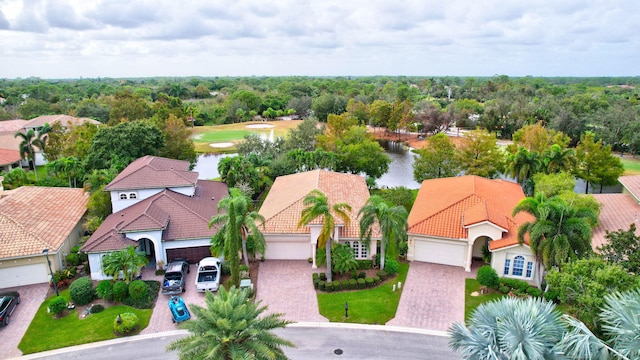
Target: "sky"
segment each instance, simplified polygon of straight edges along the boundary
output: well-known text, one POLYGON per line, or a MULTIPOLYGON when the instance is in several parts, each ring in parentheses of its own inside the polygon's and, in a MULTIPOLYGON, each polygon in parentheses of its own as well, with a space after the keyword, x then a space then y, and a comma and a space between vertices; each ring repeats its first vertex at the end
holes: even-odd
POLYGON ((0 78, 37 77, 48 79, 69 78, 177 76, 361 76, 384 75, 431 76, 493 76, 499 74, 512 76, 640 76, 640 5, 634 0, 356 0, 284 0, 280 1, 250 0, 221 1, 205 0, 0 0, 0 78))

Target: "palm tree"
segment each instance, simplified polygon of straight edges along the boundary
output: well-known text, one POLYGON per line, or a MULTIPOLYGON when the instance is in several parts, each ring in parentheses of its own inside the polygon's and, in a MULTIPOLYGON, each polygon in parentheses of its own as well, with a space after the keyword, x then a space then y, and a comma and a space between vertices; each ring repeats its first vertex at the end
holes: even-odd
MULTIPOLYGON (((223 226, 221 226, 211 240, 212 245, 211 247, 212 253, 222 253, 229 263, 231 275, 231 283, 235 286, 239 286, 240 280, 240 274, 238 254, 239 248, 239 243, 241 240, 237 223, 236 206, 233 201, 228 201, 227 206, 228 214, 226 214, 226 221, 223 226)), ((217 220, 218 214, 211 219, 209 223, 209 227, 213 226, 217 220)))
POLYGON ((397 255, 397 245, 402 241, 406 241, 408 228, 407 219, 408 215, 406 209, 402 206, 396 206, 392 207, 387 204, 382 197, 376 195, 372 195, 358 213, 360 220, 360 240, 366 239, 366 243, 369 244, 375 225, 379 226, 382 236, 380 244, 380 263, 381 269, 384 269, 385 255, 386 250, 394 259, 397 255))
POLYGON ((450 337, 449 346, 466 359, 511 359, 515 360, 536 359, 553 359, 562 358, 562 351, 557 345, 568 328, 562 320, 560 312, 556 310, 554 304, 543 299, 537 298, 520 299, 507 297, 492 302, 481 304, 473 313, 470 319, 468 328, 462 323, 454 323, 448 330, 450 337))
POLYGON ((256 211, 251 209, 253 204, 248 196, 241 190, 237 188, 231 188, 228 196, 220 200, 218 204, 218 214, 212 217, 209 223, 209 227, 222 224, 219 231, 224 232, 229 220, 229 209, 230 203, 234 204, 236 216, 236 225, 242 241, 242 252, 246 266, 249 266, 249 261, 247 247, 247 240, 250 235, 254 243, 254 250, 264 254, 265 242, 264 237, 258 226, 264 226, 265 218, 256 211))
POLYGON ((518 230, 518 240, 523 244, 525 234, 529 234, 529 242, 531 250, 542 262, 546 268, 562 264, 570 258, 581 258, 592 253, 591 243, 592 231, 592 224, 597 224, 598 214, 594 209, 566 203, 561 197, 555 196, 548 199, 541 193, 533 197, 528 197, 520 201, 511 214, 514 216, 521 212, 527 213, 535 217, 535 220, 523 223, 518 230))
POLYGON ((562 148, 557 144, 553 144, 550 148, 544 155, 544 164, 546 172, 550 174, 553 173, 558 173, 562 171, 571 171, 576 163, 576 154, 574 149, 568 148, 562 148))
POLYGON ((30 129, 24 133, 20 132, 15 133, 14 137, 16 138, 21 137, 21 142, 19 148, 20 154, 22 159, 26 159, 32 163, 33 169, 35 173, 35 178, 38 182, 38 177, 36 165, 35 160, 35 147, 42 149, 44 148, 44 141, 40 137, 33 129, 30 129))
POLYGON ((104 257, 102 260, 103 271, 105 275, 112 276, 117 279, 121 271, 123 273, 125 282, 129 282, 133 281, 140 269, 148 263, 148 260, 146 256, 137 252, 133 245, 130 245, 126 248, 112 252, 104 257))
POLYGON ((507 172, 510 177, 515 177, 516 181, 522 185, 523 189, 527 186, 528 179, 535 174, 542 168, 543 162, 538 153, 534 151, 530 152, 525 147, 520 147, 515 154, 510 155, 507 160, 507 172))
POLYGON ((347 227, 350 222, 350 218, 349 214, 351 207, 349 204, 342 202, 330 205, 327 195, 323 193, 319 190, 315 189, 308 194, 303 200, 304 209, 302 210, 301 217, 298 223, 298 227, 307 226, 315 220, 319 219, 323 220, 322 226, 317 243, 318 248, 325 247, 326 253, 326 275, 328 283, 332 281, 331 260, 332 237, 335 227, 335 219, 334 214, 342 220, 347 227))
POLYGON ((281 318, 282 314, 277 313, 260 316, 268 308, 249 299, 247 290, 240 290, 232 286, 228 291, 222 286, 215 298, 212 292, 207 292, 205 296, 206 307, 195 305, 190 306, 195 318, 184 323, 183 328, 189 331, 190 335, 177 340, 167 346, 167 350, 179 350, 179 358, 192 360, 217 359, 227 360, 232 359, 267 359, 271 360, 288 359, 282 350, 282 346, 295 347, 293 343, 274 334, 271 330, 284 327, 291 323, 281 318))

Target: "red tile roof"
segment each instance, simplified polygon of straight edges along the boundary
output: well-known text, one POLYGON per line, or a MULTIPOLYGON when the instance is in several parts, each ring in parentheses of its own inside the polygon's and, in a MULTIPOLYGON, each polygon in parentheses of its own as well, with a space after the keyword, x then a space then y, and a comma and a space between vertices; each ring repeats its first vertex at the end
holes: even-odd
POLYGON ((86 211, 88 196, 82 189, 23 186, 10 192, 7 196, 0 198, 0 258, 5 258, 38 255, 46 248, 53 252, 57 251, 69 235, 82 219, 86 211))
MULTIPOLYGON (((306 234, 310 232, 309 227, 298 227, 301 213, 304 208, 303 200, 312 190, 317 189, 323 192, 328 197, 330 205, 342 202, 349 204, 352 209, 350 216, 351 220, 348 227, 340 226, 340 237, 345 238, 356 238, 360 237, 357 215, 368 199, 370 195, 364 178, 358 175, 340 173, 323 170, 316 170, 283 176, 276 179, 259 212, 265 217, 265 227, 262 233, 289 234, 306 234)), ((340 219, 336 216, 336 225, 344 225, 340 219)))
POLYGON ((413 207, 408 217, 409 233, 455 239, 466 239, 468 235, 468 226, 484 222, 488 222, 503 229, 503 239, 495 240, 489 244, 492 250, 517 244, 517 229, 519 225, 531 218, 528 214, 521 213, 514 218, 510 215, 513 209, 525 196, 519 184, 503 180, 493 180, 475 176, 461 176, 457 177, 425 180, 422 184, 413 207))
POLYGON ((635 197, 637 201, 640 201, 640 175, 633 175, 629 176, 623 176, 619 177, 618 181, 631 193, 633 197, 635 197))
POLYGON ((160 188, 191 186, 195 186, 198 176, 198 172, 189 171, 190 165, 188 161, 170 159, 166 158, 150 156, 147 155, 136 160, 130 164, 110 183, 104 188, 108 191, 117 190, 132 190, 137 189, 160 188))
POLYGON ((26 123, 28 122, 27 120, 17 119, 15 120, 6 120, 0 121, 0 133, 7 133, 12 135, 19 131, 21 131, 26 123))
POLYGON ((125 237, 124 232, 135 232, 163 230, 163 241, 198 239, 212 237, 217 229, 208 227, 208 223, 211 217, 217 214, 218 201, 228 195, 228 189, 225 183, 215 181, 199 180, 195 196, 187 196, 167 189, 155 195, 109 216, 84 245, 82 251, 95 252, 116 250, 135 243, 125 237))
POLYGON ((30 120, 23 125, 24 128, 34 128, 42 126, 46 123, 52 125, 55 123, 61 123, 62 126, 73 126, 80 125, 84 123, 91 123, 97 125, 101 124, 99 121, 88 118, 80 118, 67 115, 46 115, 40 116, 30 120))
POLYGON ((626 194, 592 194, 597 201, 602 205, 600 211, 598 226, 593 230, 592 247, 595 250, 608 242, 605 236, 607 231, 611 232, 619 230, 629 230, 630 224, 635 222, 637 227, 636 234, 640 236, 640 205, 630 196, 626 194))
POLYGON ((5 149, 1 149, 0 147, 0 166, 3 166, 12 164, 17 162, 21 160, 20 152, 17 150, 5 149))

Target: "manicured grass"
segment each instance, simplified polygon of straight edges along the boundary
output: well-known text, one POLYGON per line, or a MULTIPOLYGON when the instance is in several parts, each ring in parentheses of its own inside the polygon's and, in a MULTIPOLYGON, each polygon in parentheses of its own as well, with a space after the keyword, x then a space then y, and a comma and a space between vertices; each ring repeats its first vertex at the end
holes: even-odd
POLYGON ((223 131, 214 131, 202 134, 198 137, 194 138, 194 142, 205 142, 209 143, 214 142, 223 142, 238 141, 243 139, 247 135, 252 133, 252 131, 246 130, 227 130, 223 131))
POLYGON ((624 166, 625 171, 624 175, 640 175, 640 159, 633 158, 629 157, 624 157, 626 158, 621 158, 622 163, 624 166))
POLYGON ((402 291, 397 289, 393 291, 393 285, 399 282, 405 283, 409 265, 408 263, 400 263, 400 268, 397 276, 388 280, 383 284, 375 288, 353 291, 347 291, 331 293, 320 292, 317 294, 320 314, 333 322, 359 323, 366 324, 376 324, 383 325, 394 317, 396 312, 402 291), (345 318, 345 303, 348 303, 349 309, 349 317, 345 318))
POLYGON ((245 135, 252 133, 270 135, 272 130, 275 137, 285 137, 290 129, 297 127, 303 121, 299 120, 294 120, 290 121, 249 122, 211 126, 199 126, 192 129, 193 136, 192 136, 195 146, 196 151, 202 153, 208 153, 235 152, 235 146, 226 148, 213 148, 208 144, 218 142, 229 142, 238 143, 243 141, 245 135), (273 125, 273 128, 246 128, 250 124, 273 125))
POLYGON ((476 296, 471 296, 471 293, 475 291, 479 291, 481 286, 476 279, 470 278, 465 279, 465 321, 469 321, 468 320, 475 309, 480 305, 484 303, 504 297, 505 295, 494 290, 490 290, 489 293, 476 296))
MULTIPOLYGON (((50 298, 43 302, 22 339, 18 347, 24 354, 28 354, 55 349, 93 342, 116 338, 113 329, 113 323, 118 314, 129 312, 135 313, 140 318, 140 330, 147 328, 152 312, 151 308, 143 310, 121 305, 108 307, 102 312, 90 315, 83 319, 79 319, 78 312, 83 312, 87 306, 79 306, 69 312, 65 317, 57 319, 46 311, 50 298)), ((69 289, 60 291, 60 295, 69 299, 69 289)))

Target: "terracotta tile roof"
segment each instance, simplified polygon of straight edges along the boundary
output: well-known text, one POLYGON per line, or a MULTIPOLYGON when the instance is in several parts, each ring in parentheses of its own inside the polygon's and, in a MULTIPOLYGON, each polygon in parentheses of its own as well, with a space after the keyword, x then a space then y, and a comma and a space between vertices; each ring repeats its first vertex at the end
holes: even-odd
POLYGON ((52 125, 55 123, 61 123, 62 126, 74 126, 83 124, 88 122, 97 125, 102 124, 99 121, 88 118, 80 118, 67 115, 63 115, 45 115, 37 117, 26 122, 23 126, 25 128, 34 128, 42 126, 46 123, 52 125))
MULTIPOLYGON (((352 208, 350 215, 351 220, 348 227, 340 226, 340 238, 356 238, 360 237, 357 215, 368 199, 370 195, 364 178, 358 175, 340 173, 323 170, 315 170, 306 172, 282 176, 276 179, 259 212, 265 217, 265 227, 262 233, 289 234, 305 234, 310 232, 309 227, 297 227, 304 206, 302 201, 312 190, 317 189, 327 195, 330 205, 342 202, 349 204, 352 208)), ((336 217, 336 225, 344 225, 340 219, 336 217)), ((315 223, 321 223, 320 219, 315 223)))
POLYGON ((409 233, 455 239, 466 239, 468 235, 468 226, 484 222, 489 222, 505 230, 502 240, 491 241, 491 250, 517 244, 517 229, 520 224, 530 219, 529 215, 522 213, 512 218, 511 213, 516 204, 525 197, 521 188, 518 184, 503 180, 492 180, 476 176, 462 176, 458 177, 425 180, 422 184, 413 207, 408 217, 409 233))
POLYGON ((0 133, 0 148, 4 149, 8 149, 12 150, 19 151, 19 147, 21 142, 20 138, 15 138, 15 132, 10 132, 12 133, 0 133))
POLYGON ((17 119, 15 120, 6 120, 0 121, 0 133, 7 133, 12 135, 19 131, 23 129, 24 125, 28 122, 27 120, 17 119))
POLYGON ((88 201, 88 196, 82 189, 23 186, 10 192, 9 195, 0 199, 0 258, 20 257, 41 254, 43 249, 48 248, 52 252, 57 251, 85 214, 88 201))
POLYGON ((189 171, 190 163, 186 161, 151 156, 147 155, 136 160, 130 164, 110 183, 104 188, 108 191, 117 190, 126 190, 156 188, 163 188, 187 186, 195 186, 198 176, 198 172, 189 171))
POLYGON ((640 175, 633 175, 629 176, 623 176, 619 177, 618 181, 635 197, 636 201, 640 201, 640 175))
POLYGON ((630 196, 626 194, 592 194, 597 201, 602 205, 600 211, 598 226, 593 230, 592 247, 595 251, 599 247, 607 243, 605 236, 607 231, 611 232, 619 230, 629 230, 630 224, 635 222, 637 227, 636 234, 640 236, 640 205, 630 196))
POLYGON ((136 243, 124 237, 124 232, 137 232, 157 230, 163 230, 163 241, 207 238, 213 236, 217 232, 215 228, 209 229, 208 224, 211 217, 217 214, 217 208, 219 200, 228 195, 228 189, 225 183, 215 181, 199 180, 195 195, 190 197, 167 189, 157 194, 109 216, 84 245, 82 251, 99 252, 119 249, 136 243))
POLYGON ((9 165, 17 162, 21 160, 20 152, 17 150, 5 149, 1 149, 0 147, 0 166, 9 165))

